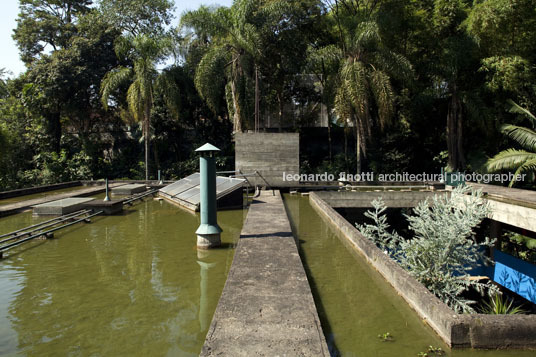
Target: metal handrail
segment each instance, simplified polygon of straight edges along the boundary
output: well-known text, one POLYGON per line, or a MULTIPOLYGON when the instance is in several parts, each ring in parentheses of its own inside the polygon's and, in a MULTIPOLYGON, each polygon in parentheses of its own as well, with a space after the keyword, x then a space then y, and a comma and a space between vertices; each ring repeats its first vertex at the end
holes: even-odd
POLYGON ((28 241, 51 233, 56 231, 70 226, 80 222, 85 221, 92 217, 100 214, 104 212, 103 211, 99 211, 83 218, 70 222, 58 227, 56 227, 46 231, 31 235, 30 237, 25 238, 13 243, 0 247, 0 256, 3 251, 4 251, 19 245, 28 241))
POLYGON ((267 188, 273 191, 272 192, 272 193, 275 197, 275 191, 267 181, 262 175, 260 172, 256 171, 252 172, 254 173, 245 174, 240 171, 242 170, 238 170, 239 174, 230 176, 231 178, 236 177, 244 177, 249 183, 249 181, 247 178, 247 177, 256 176, 260 177, 264 182, 265 183, 267 188))
MULTIPOLYGON (((254 172, 259 175, 259 178, 260 176, 262 180, 266 183, 268 189, 268 187, 271 187, 264 177, 257 171, 254 172)), ((275 196, 275 192, 273 188, 271 188, 273 196, 275 196)))
MULTIPOLYGON (((81 210, 65 215, 61 216, 45 221, 23 228, 12 232, 0 235, 0 239, 9 236, 14 235, 18 237, 34 232, 38 230, 58 224, 66 220, 71 219, 77 216, 87 213, 91 212, 91 210, 81 210), (33 229, 29 231, 29 229, 33 229)), ((2 240, 1 243, 8 240, 2 240)))
POLYGON ((141 199, 151 194, 154 194, 158 192, 158 189, 153 189, 155 190, 150 190, 142 193, 138 195, 132 197, 123 201, 123 204, 130 204, 130 203, 139 199, 141 199))

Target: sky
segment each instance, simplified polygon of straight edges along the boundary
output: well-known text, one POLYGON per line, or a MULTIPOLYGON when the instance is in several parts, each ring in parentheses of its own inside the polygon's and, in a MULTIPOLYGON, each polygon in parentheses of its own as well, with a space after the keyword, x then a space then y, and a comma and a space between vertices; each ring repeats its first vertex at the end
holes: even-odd
MULTIPOLYGON (((12 38, 13 30, 16 26, 16 20, 19 10, 19 0, 2 0, 2 10, 0 13, 0 47, 1 51, 0 60, 0 68, 5 68, 9 73, 9 77, 17 76, 25 70, 25 66, 20 60, 18 51, 15 42, 12 38)), ((233 0, 175 0, 175 18, 173 22, 174 27, 178 24, 179 18, 184 11, 196 9, 201 5, 215 5, 230 6, 233 0)))

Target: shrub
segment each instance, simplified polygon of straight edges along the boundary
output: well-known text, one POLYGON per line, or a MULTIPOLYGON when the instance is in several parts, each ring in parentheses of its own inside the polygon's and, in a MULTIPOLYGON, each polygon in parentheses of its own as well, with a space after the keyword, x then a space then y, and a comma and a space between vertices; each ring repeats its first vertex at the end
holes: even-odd
POLYGON ((394 259, 414 277, 439 298, 457 312, 474 313, 472 305, 476 302, 462 297, 464 292, 472 288, 482 294, 488 291, 493 294, 497 288, 491 284, 469 279, 470 271, 489 261, 485 254, 486 248, 494 244, 487 238, 481 243, 476 242, 474 230, 490 212, 488 205, 482 203, 480 191, 471 191, 468 187, 458 187, 450 194, 434 195, 432 199, 421 202, 414 210, 414 216, 405 215, 410 229, 414 234, 411 239, 404 239, 395 232, 389 232, 389 226, 384 212, 386 208, 381 199, 373 200, 374 211, 368 211, 365 215, 374 221, 374 225, 356 225, 363 235, 372 241, 394 259))

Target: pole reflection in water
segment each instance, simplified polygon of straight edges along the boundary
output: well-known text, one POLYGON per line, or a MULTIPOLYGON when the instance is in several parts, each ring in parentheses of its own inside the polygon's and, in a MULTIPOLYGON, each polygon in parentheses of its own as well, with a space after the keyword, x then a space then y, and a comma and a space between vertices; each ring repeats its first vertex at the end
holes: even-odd
MULTIPOLYGON (((91 224, 74 226, 57 234, 55 240, 37 241, 10 252, 0 262, 0 355, 42 355, 59 356, 70 355, 197 356, 203 344, 207 330, 225 281, 234 252, 232 248, 238 239, 243 220, 243 211, 222 211, 219 222, 226 227, 222 239, 225 248, 212 250, 208 259, 197 257, 195 231, 198 225, 198 217, 168 203, 150 200, 127 209, 121 216, 96 217, 91 224)), ((0 234, 32 223, 31 212, 0 219, 0 234)))
POLYGON ((209 271, 214 269, 218 264, 217 262, 210 262, 211 252, 207 251, 198 250, 197 257, 198 255, 198 263, 200 267, 200 291, 199 314, 200 331, 207 331, 211 322, 212 316, 216 306, 210 306, 212 301, 209 297, 209 291, 210 287, 209 280, 209 271))

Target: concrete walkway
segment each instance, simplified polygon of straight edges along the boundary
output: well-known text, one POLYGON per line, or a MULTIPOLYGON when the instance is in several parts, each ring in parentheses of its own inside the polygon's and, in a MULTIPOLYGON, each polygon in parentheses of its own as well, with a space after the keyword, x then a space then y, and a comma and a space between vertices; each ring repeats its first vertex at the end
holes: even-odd
MULTIPOLYGON (((77 190, 44 197, 40 198, 32 199, 4 205, 0 206, 0 217, 7 216, 28 209, 32 206, 49 202, 62 199, 73 197, 81 197, 88 196, 101 193, 105 191, 105 186, 94 186, 92 187, 88 187, 77 190)), ((123 183, 116 183, 108 186, 111 187, 117 187, 125 184, 123 183)))
POLYGON ((207 335, 201 356, 329 356, 328 350, 305 272, 301 262, 282 200, 279 192, 263 191, 260 197, 254 201, 249 210, 227 280, 207 335))

